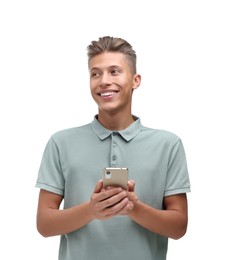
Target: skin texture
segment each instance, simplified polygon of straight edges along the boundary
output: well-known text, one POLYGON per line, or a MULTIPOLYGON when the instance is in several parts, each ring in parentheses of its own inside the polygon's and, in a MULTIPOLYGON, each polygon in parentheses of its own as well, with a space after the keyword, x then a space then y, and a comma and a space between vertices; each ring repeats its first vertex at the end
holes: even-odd
MULTIPOLYGON (((100 179, 93 188, 92 195, 90 191, 90 200, 83 204, 66 209, 60 209, 60 205, 64 197, 44 190, 40 190, 37 214, 37 230, 45 237, 65 234, 76 230, 86 225, 95 219, 106 220, 118 215, 126 215, 138 224, 151 231, 161 235, 175 239, 181 238, 186 232, 188 220, 188 210, 186 194, 180 194, 164 197, 163 204, 163 210, 155 209, 139 200, 135 191, 135 180, 128 180, 128 190, 126 191, 121 188, 108 187, 104 190, 100 179)), ((141 76, 138 74, 132 74, 131 70, 125 56, 120 53, 105 52, 96 56, 90 60, 89 68, 90 72, 90 88, 91 94, 98 106, 98 120, 102 125, 111 130, 122 130, 128 127, 134 120, 131 112, 133 91, 138 88, 141 82, 141 76)))

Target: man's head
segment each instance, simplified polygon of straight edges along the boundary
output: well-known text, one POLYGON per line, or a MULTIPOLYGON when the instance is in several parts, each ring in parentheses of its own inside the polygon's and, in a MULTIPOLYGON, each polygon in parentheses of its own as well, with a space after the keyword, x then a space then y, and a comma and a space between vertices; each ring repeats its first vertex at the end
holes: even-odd
POLYGON ((119 114, 124 117, 131 118, 131 103, 133 90, 139 87, 141 80, 141 76, 136 73, 136 55, 130 44, 121 38, 115 38, 106 36, 101 38, 97 41, 93 41, 88 47, 88 63, 90 75, 90 89, 93 98, 98 105, 99 111, 99 118, 108 114, 119 114))
POLYGON ((98 41, 92 41, 90 45, 87 47, 88 53, 87 52, 88 58, 88 65, 90 65, 90 60, 97 55, 101 54, 105 52, 110 52, 121 53, 125 55, 127 59, 129 65, 131 69, 132 74, 136 74, 136 54, 132 47, 128 42, 121 38, 116 38, 108 36, 103 36, 105 37, 100 37, 98 41))

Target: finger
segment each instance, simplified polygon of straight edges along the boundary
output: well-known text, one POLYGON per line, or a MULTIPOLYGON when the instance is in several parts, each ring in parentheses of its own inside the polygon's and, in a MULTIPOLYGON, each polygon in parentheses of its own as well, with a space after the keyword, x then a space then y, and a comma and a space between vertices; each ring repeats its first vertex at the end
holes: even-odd
MULTIPOLYGON (((100 202, 99 207, 100 210, 106 210, 104 209, 109 208, 115 206, 115 205, 120 203, 127 195, 127 192, 123 191, 118 193, 113 195, 113 196, 108 197, 100 202)), ((108 192, 104 192, 102 193, 106 193, 108 192)))
POLYGON ((131 212, 134 207, 134 206, 133 202, 129 201, 119 212, 116 213, 119 215, 127 215, 131 212))
POLYGON ((128 198, 122 198, 124 199, 120 200, 121 201, 117 203, 112 205, 112 206, 105 208, 104 213, 106 216, 119 215, 121 214, 117 214, 121 211, 122 211, 123 208, 125 208, 129 201, 128 198))
POLYGON ((135 184, 134 180, 129 180, 128 183, 128 191, 134 191, 135 185, 135 184))
POLYGON ((103 184, 102 180, 99 180, 96 185, 94 191, 94 193, 99 193, 101 191, 103 184))
POLYGON ((120 193, 123 191, 122 188, 111 188, 113 189, 105 190, 107 189, 102 189, 101 192, 100 192, 98 197, 99 201, 103 201, 120 193))

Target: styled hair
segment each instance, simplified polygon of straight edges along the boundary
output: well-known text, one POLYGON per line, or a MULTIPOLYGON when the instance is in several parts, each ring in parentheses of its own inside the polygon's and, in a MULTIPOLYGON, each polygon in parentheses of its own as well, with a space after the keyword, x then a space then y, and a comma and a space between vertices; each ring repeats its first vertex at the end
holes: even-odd
POLYGON ((124 54, 126 57, 129 65, 134 75, 136 72, 136 53, 133 49, 131 45, 125 40, 121 38, 116 38, 108 36, 103 36, 105 37, 99 37, 99 41, 92 41, 90 45, 87 47, 88 65, 90 64, 90 60, 97 55, 101 54, 105 52, 116 52, 124 54))

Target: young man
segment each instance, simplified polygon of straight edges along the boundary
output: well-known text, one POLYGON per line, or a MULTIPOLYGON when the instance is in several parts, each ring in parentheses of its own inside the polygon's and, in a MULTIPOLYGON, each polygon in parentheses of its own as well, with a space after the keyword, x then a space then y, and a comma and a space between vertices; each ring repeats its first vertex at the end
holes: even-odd
POLYGON ((59 255, 59 260, 87 260, 91 259, 102 260, 128 259, 155 260, 166 260, 168 238, 179 239, 185 234, 188 220, 188 211, 186 193, 190 191, 190 187, 185 155, 181 140, 175 134, 165 131, 148 128, 142 125, 140 119, 132 114, 132 99, 133 91, 141 84, 141 76, 136 73, 136 55, 130 44, 121 38, 115 38, 107 36, 91 43, 88 47, 88 63, 90 74, 90 88, 92 96, 98 106, 98 113, 90 124, 61 131, 54 134, 50 139, 45 149, 36 185, 40 190, 37 214, 37 229, 44 237, 61 235, 59 255), (118 187, 107 187, 103 189, 101 177, 102 169, 106 167, 128 167, 129 173, 128 190, 118 187), (59 208, 63 200, 64 204, 63 209, 59 208))

